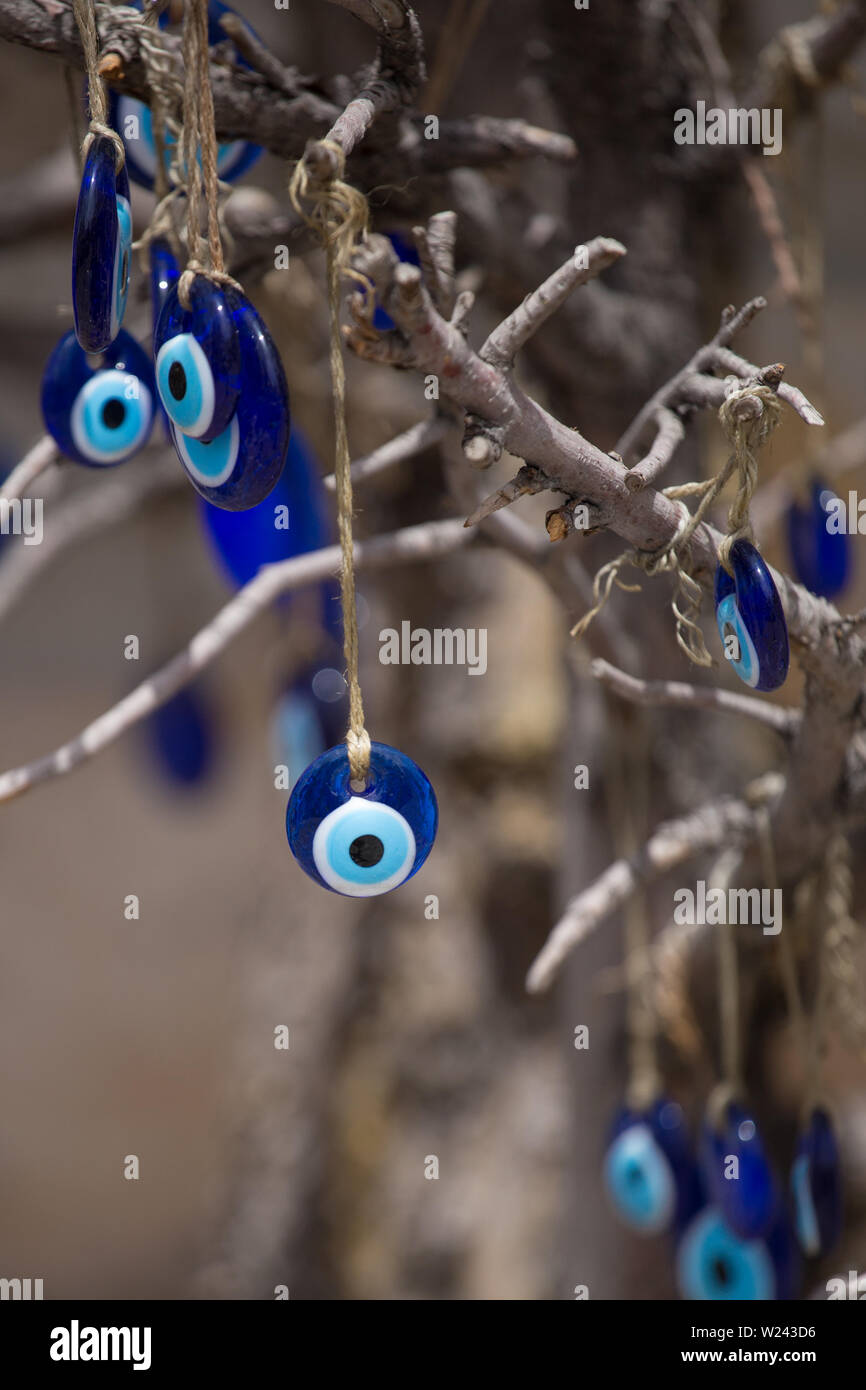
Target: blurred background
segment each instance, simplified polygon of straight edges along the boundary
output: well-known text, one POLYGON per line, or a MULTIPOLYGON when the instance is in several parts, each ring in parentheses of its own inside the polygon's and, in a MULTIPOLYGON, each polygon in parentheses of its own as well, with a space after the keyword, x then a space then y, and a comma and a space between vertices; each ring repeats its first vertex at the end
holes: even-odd
MULTIPOLYGON (((43 1278, 46 1298, 272 1298, 279 1283, 296 1299, 561 1299, 585 1283, 592 1299, 675 1296, 665 1242, 639 1240, 622 1229, 601 1192, 606 1128, 625 1091, 621 923, 612 918, 574 957, 551 995, 527 997, 523 978, 567 899, 623 850, 623 746, 639 747, 650 803, 631 817, 634 834, 779 764, 773 735, 729 719, 622 709, 598 691, 567 631, 586 603, 563 609, 540 574, 490 546, 362 578, 362 676, 372 737, 404 749, 429 773, 440 802, 440 836, 422 872, 396 894, 359 903, 323 892, 300 872, 285 843, 285 791, 274 789, 273 711, 293 658, 291 622, 265 613, 196 682, 212 743, 202 778, 181 786, 138 727, 91 762, 2 808, 0 978, 0 1275, 43 1278), (414 626, 487 628, 488 670, 380 665, 379 632, 407 620, 414 626), (574 790, 577 763, 590 767, 590 790, 574 790), (577 1025, 590 1026, 590 1050, 574 1050, 577 1025), (290 1028, 289 1051, 273 1048, 278 1025, 290 1028), (129 1154, 140 1159, 140 1180, 123 1178, 129 1154), (141 900, 138 921, 123 914, 129 894, 141 900), (439 919, 424 917, 428 894, 439 896, 439 919), (424 1177, 429 1155, 439 1158, 439 1180, 424 1177)), ((534 159, 373 196, 374 226, 404 233, 422 216, 459 205, 458 271, 479 296, 469 332, 474 345, 579 243, 601 233, 622 239, 630 253, 588 301, 547 324, 520 364, 521 382, 564 421, 609 450, 645 399, 714 333, 722 306, 765 292, 771 304, 735 346, 752 362, 781 362, 827 417, 821 447, 864 416, 864 114, 855 84, 832 87, 786 128, 782 155, 764 162, 813 301, 811 330, 786 300, 751 198, 735 167, 694 173, 672 138, 674 109, 709 91, 698 45, 678 5, 647 5, 654 23, 634 24, 625 0, 581 12, 552 0, 502 0, 486 9, 462 63, 444 80, 459 36, 443 0, 417 4, 430 68, 440 73, 441 114, 518 117, 573 136, 581 153, 572 166, 534 159), (498 208, 499 241, 481 235, 484 196, 498 208), (545 241, 533 219, 543 212, 555 225, 545 241)), ((3 615, 0 758, 8 768, 55 749, 175 653, 232 594, 201 525, 198 498, 178 474, 125 519, 95 530, 42 566, 3 615), (128 634, 140 638, 140 660, 123 658, 128 634)), ((77 177, 63 64, 6 42, 0 46, 0 121, 5 129, 0 190, 0 455, 8 468, 43 434, 39 403, 43 364, 71 321, 69 255, 77 177)), ((323 474, 332 470, 332 420, 322 256, 298 235, 288 268, 243 278, 281 350, 298 424, 323 474)), ((325 2, 236 3, 277 57, 324 83, 371 61, 372 31, 325 2)), ((454 437, 356 490, 360 537, 467 511, 454 489, 454 437)), ((805 1277, 804 1292, 864 1259, 866 1104, 863 1064, 834 1036, 829 1067, 845 1156, 849 1210, 843 1247, 805 1277)), ((752 1021, 750 1080, 775 1153, 791 1150, 798 1086, 779 996, 769 992, 752 1021)), ((360 457, 428 413, 420 377, 349 360, 351 454, 360 457)), ((813 15, 811 0, 697 6, 721 37, 738 92, 748 88, 758 53, 779 28, 813 15)), ((673 640, 665 579, 611 601, 636 653, 633 674, 695 679, 673 640)), ((692 1051, 664 1042, 669 1087, 694 1117, 713 1082, 713 1027, 692 1051)), ((766 480, 805 478, 816 445, 789 411, 762 464, 766 480)), ((725 456, 721 431, 711 418, 696 420, 667 482, 714 472, 725 456)), ((44 483, 46 545, 61 504, 93 497, 111 476, 67 465, 44 483)), ((785 489, 776 484, 757 528, 766 555, 786 570, 785 489)), ((237 186, 265 191, 287 212, 288 165, 265 153, 237 186)), ((146 277, 136 265, 126 327, 145 339, 149 321, 146 277)), ((590 575, 622 546, 604 535, 572 539, 590 575)), ((866 604, 866 575, 854 538, 854 576, 838 603, 845 612, 866 604)), ((862 477, 866 437, 831 483, 842 495, 862 477)), ((646 904, 654 930, 670 918, 669 883, 646 904)), ((542 532, 547 498, 520 502, 519 513, 542 532)), ((140 233, 154 200, 136 187, 132 207, 140 233)), ((506 457, 482 482, 489 491, 520 466, 506 457)), ((695 997, 712 986, 713 958, 698 961, 695 997)), ((0 592, 19 545, 13 537, 0 550, 0 592)), ((123 468, 155 468, 153 451, 123 468)), ((799 693, 793 670, 781 702, 799 693)))

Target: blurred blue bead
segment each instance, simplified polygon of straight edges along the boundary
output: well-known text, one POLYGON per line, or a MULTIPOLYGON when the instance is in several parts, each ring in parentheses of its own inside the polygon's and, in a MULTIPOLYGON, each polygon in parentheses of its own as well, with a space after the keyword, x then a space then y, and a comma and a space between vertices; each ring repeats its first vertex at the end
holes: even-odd
POLYGON ((46 366, 42 381, 41 404, 45 427, 64 454, 80 463, 95 467, 113 466, 131 457, 146 443, 152 428, 157 398, 152 366, 149 357, 131 336, 122 330, 102 355, 102 366, 94 368, 72 332, 65 335, 55 348, 46 366))
MULTIPOLYGON (((109 124, 121 134, 125 145, 130 176, 140 185, 153 190, 157 159, 150 108, 144 103, 128 95, 111 91, 109 95, 109 124), (127 134, 134 130, 138 135, 127 134)), ((217 173, 223 182, 233 182, 252 166, 262 153, 261 147, 243 139, 219 144, 217 148, 217 173)), ((223 15, 237 13, 219 0, 210 0, 208 7, 208 44, 212 47, 218 44, 229 47, 234 65, 249 69, 249 64, 220 25, 223 15)), ((166 132, 165 162, 167 171, 172 159, 171 147, 174 142, 170 132, 166 132)), ((164 11, 159 18, 159 27, 164 29, 169 23, 169 14, 164 11)), ((135 8, 141 9, 141 0, 129 0, 135 8)), ((251 26, 244 19, 245 26, 254 33, 251 26)))
POLYGON ((828 1114, 816 1107, 799 1139, 791 1176, 797 1235, 804 1255, 815 1256, 826 1253, 836 1245, 841 1234, 843 1214, 842 1175, 838 1147, 832 1123, 828 1114))
POLYGON ((155 331, 163 308, 169 296, 170 291, 175 288, 180 276, 180 269, 177 259, 170 243, 166 238, 158 237, 151 242, 149 247, 150 265, 150 281, 153 325, 155 331))
POLYGON ((633 1229, 646 1234, 681 1230, 701 1203, 700 1184, 682 1109, 670 1100, 659 1098, 643 1111, 624 1106, 617 1114, 611 1130, 604 1168, 607 1190, 621 1218, 633 1229))
POLYGON ((289 441, 286 465, 274 489, 264 501, 242 512, 231 512, 215 506, 204 498, 200 503, 200 517, 221 569, 230 582, 240 588, 256 575, 262 565, 273 563, 326 546, 331 541, 331 528, 325 493, 314 455, 303 435, 295 429, 289 441), (288 527, 277 525, 288 514, 288 527))
POLYGON ((408 880, 425 862, 435 837, 439 810, 431 784, 420 768, 404 754, 384 744, 373 742, 367 783, 363 792, 355 793, 350 786, 351 773, 345 743, 330 749, 307 768, 292 791, 287 810, 286 825, 290 849, 305 872, 322 886, 345 896, 368 897, 390 891, 408 880))
POLYGON ((780 687, 786 679, 789 662, 789 644, 785 616, 777 590, 768 568, 756 548, 750 542, 740 539, 732 545, 730 558, 734 574, 732 578, 721 564, 717 568, 715 583, 715 602, 717 623, 723 647, 728 636, 736 636, 739 658, 729 662, 741 680, 754 689, 769 691, 780 687))
POLYGON ((779 1204, 779 1194, 753 1118, 738 1105, 732 1103, 727 1108, 719 1131, 709 1122, 704 1126, 703 1169, 709 1197, 734 1233, 746 1239, 766 1234, 773 1223, 779 1204), (736 1170, 730 1161, 733 1157, 737 1160, 736 1170), (737 1172, 739 1176, 725 1176, 731 1172, 737 1172))
POLYGON ((851 553, 849 536, 843 532, 833 533, 828 531, 827 503, 834 495, 820 479, 814 478, 810 485, 808 501, 802 506, 795 500, 789 508, 787 516, 788 539, 793 568, 797 579, 812 592, 824 598, 833 599, 844 589, 849 577, 851 553))
POLYGON ((744 1239, 733 1231, 718 1208, 707 1205, 691 1222, 678 1246, 676 1260, 677 1283, 683 1299, 705 1301, 749 1301, 788 1300, 796 1297, 799 1282, 800 1262, 787 1214, 780 1208, 765 1238, 744 1239))
POLYGON ((278 698, 272 717, 272 737, 275 762, 289 768, 291 789, 308 766, 344 735, 348 720, 348 689, 338 668, 310 668, 297 676, 278 698))
POLYGON ((206 779, 212 768, 214 752, 214 733, 208 707, 199 690, 188 685, 152 713, 145 725, 146 736, 156 766, 170 782, 183 786, 197 785, 206 779))
POLYGON ((72 301, 76 337, 82 348, 89 353, 103 352, 116 337, 124 315, 130 274, 132 231, 129 184, 125 166, 117 171, 115 144, 106 136, 96 136, 92 141, 85 160, 74 223, 72 251, 72 301))

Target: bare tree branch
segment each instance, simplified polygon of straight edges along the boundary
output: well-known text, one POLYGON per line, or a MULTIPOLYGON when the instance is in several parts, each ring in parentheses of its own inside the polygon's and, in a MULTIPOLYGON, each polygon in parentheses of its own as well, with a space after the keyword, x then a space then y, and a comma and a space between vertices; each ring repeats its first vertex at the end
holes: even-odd
POLYGON ((35 444, 9 475, 0 489, 0 500, 12 500, 21 497, 30 485, 38 477, 51 467, 60 463, 62 457, 53 439, 46 435, 35 444))
MULTIPOLYGON (((123 733, 169 699, 220 654, 238 634, 283 593, 326 579, 336 571, 340 562, 340 547, 333 546, 265 567, 169 663, 53 753, 0 775, 0 801, 10 800, 41 782, 67 773, 106 748, 123 733)), ((464 545, 471 537, 459 520, 426 523, 355 545, 355 566, 370 569, 407 562, 428 560, 464 545)))
POLYGON ((718 710, 748 717, 766 725, 788 739, 801 722, 800 710, 782 708, 755 697, 710 686, 697 686, 682 682, 666 681, 644 681, 631 676, 602 660, 596 659, 591 666, 591 674, 614 693, 633 703, 649 706, 665 706, 689 709, 718 710))
MULTIPOLYGON (((419 422, 367 455, 361 457, 352 464, 352 482, 363 481, 423 452, 441 439, 450 427, 449 421, 441 415, 435 415, 429 419, 419 422)), ((336 476, 332 473, 323 477, 324 485, 330 491, 336 491, 336 476)))
POLYGON ((503 369, 511 366, 518 351, 538 330, 576 288, 595 277, 627 253, 625 247, 613 238, 597 237, 585 247, 578 248, 570 259, 556 271, 490 334, 480 351, 481 359, 503 369), (585 256, 579 255, 577 251, 585 251, 585 256))
MULTIPOLYGON (((527 990, 538 994, 550 986, 568 954, 642 886, 704 853, 722 846, 743 847, 756 835, 758 827, 758 808, 738 798, 723 797, 688 815, 661 825, 638 854, 629 859, 620 859, 610 865, 598 879, 569 902, 562 916, 533 963, 527 977, 527 990)), ((768 799, 781 793, 783 778, 776 776, 766 780, 765 792, 768 799)))

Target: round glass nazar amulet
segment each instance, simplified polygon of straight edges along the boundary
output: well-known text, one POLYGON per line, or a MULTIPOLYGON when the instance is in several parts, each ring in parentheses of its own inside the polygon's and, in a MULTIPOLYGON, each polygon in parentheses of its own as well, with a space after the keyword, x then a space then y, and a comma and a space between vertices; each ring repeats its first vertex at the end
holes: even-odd
POLYGON ((390 746, 373 741, 365 790, 353 791, 347 748, 344 743, 327 750, 306 769, 293 789, 287 808, 286 826, 290 849, 306 874, 334 893, 356 897, 371 897, 391 891, 410 879, 425 862, 434 841, 438 823, 438 807, 433 788, 425 774, 410 758, 390 746))

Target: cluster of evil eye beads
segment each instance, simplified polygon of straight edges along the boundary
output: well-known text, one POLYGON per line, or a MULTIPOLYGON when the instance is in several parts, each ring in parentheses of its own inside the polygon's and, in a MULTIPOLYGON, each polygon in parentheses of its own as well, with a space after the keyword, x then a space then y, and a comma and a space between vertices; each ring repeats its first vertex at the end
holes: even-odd
MULTIPOLYGON (((42 409, 47 430, 65 455, 86 466, 108 468, 129 459, 146 444, 160 408, 181 465, 202 499, 203 521, 224 571, 238 588, 254 577, 259 567, 326 544, 330 538, 319 477, 302 442, 291 439, 288 391, 280 357, 261 317, 237 286, 196 274, 182 297, 180 268, 170 243, 158 237, 150 243, 150 285, 153 320, 153 357, 121 327, 129 291, 132 230, 128 174, 147 187, 153 185, 155 155, 148 107, 118 96, 111 107, 115 129, 122 133, 126 158, 113 138, 95 133, 87 149, 73 232, 72 283, 74 326, 51 353, 42 382, 42 409), (291 515, 291 528, 279 529, 274 513, 291 515)), ((286 822, 289 845, 300 866, 322 887, 349 896, 367 897, 387 892, 409 879, 427 859, 437 829, 437 801, 426 775, 399 750, 374 742, 364 786, 353 785, 345 743, 336 742, 345 723, 346 685, 340 672, 333 586, 322 585, 322 642, 315 659, 304 664, 280 694, 274 720, 276 740, 293 767, 310 761, 292 788, 286 822)), ((193 690, 183 692, 154 715, 147 732, 155 761, 175 785, 194 785, 206 778, 213 759, 213 731, 206 702, 193 690)), ((236 178, 259 155, 256 147, 239 142, 220 149, 219 172, 223 179, 236 178)), ((211 44, 226 39, 220 23, 228 8, 212 0, 209 10, 211 44)))
POLYGON ((682 1297, 689 1300, 782 1300, 797 1297, 803 1259, 826 1254, 837 1242, 842 1228, 842 1186, 838 1148, 831 1120, 823 1108, 813 1108, 798 1138, 787 1193, 780 1189, 753 1118, 740 1104, 728 1103, 721 1114, 705 1122, 697 1152, 693 1151, 681 1107, 663 1096, 642 1109, 622 1108, 614 1120, 604 1164, 605 1187, 619 1216, 632 1230, 645 1235, 667 1235, 673 1244, 677 1285, 682 1297))

